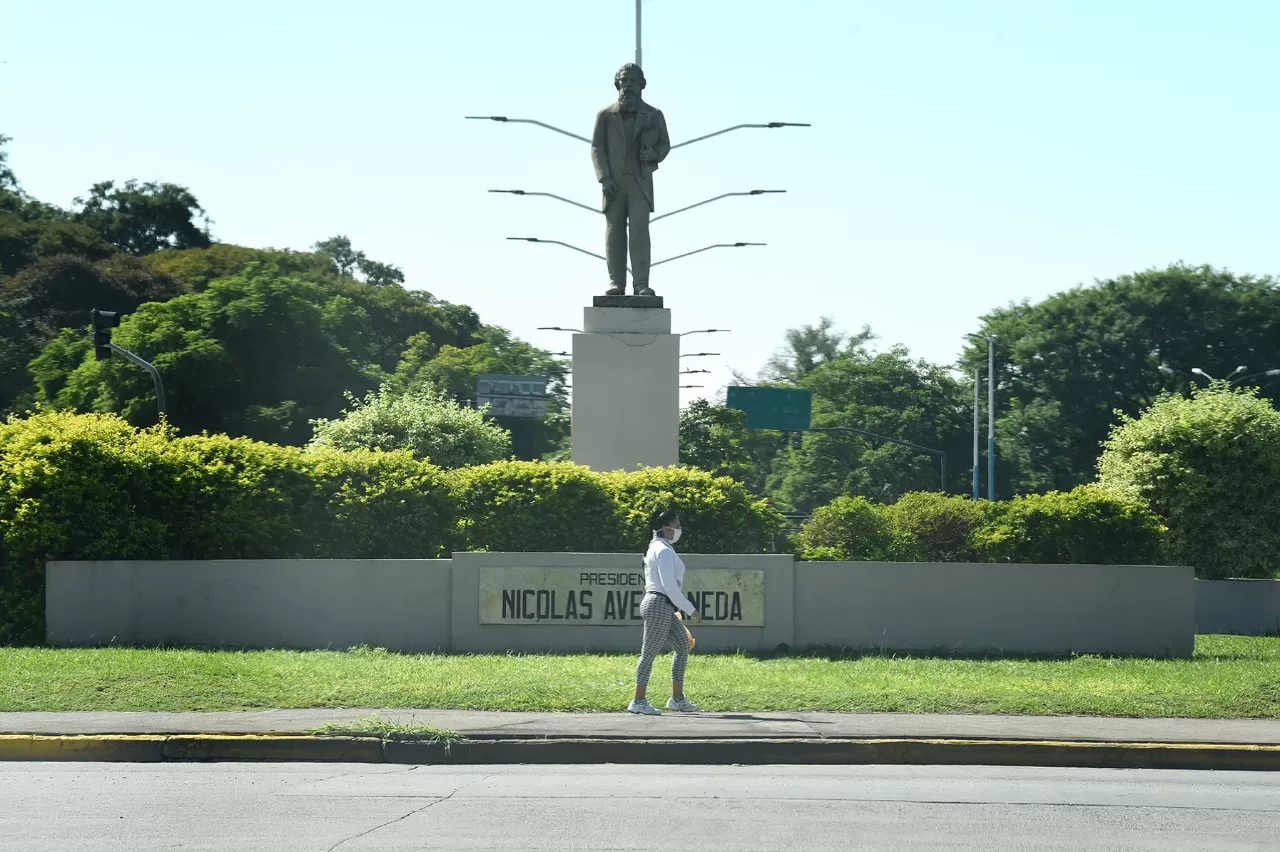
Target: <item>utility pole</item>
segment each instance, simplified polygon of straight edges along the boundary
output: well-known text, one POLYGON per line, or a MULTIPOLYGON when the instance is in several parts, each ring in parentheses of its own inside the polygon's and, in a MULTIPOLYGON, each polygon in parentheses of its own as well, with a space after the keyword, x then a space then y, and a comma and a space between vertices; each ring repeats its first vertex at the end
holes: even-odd
POLYGON ((994 336, 987 336, 988 348, 988 499, 994 502, 996 498, 995 482, 996 454, 995 429, 994 425, 995 403, 994 343, 994 336))
POLYGON ((636 0, 635 5, 635 64, 643 69, 642 56, 641 40, 642 28, 642 0, 636 0))
POLYGON ((972 482, 972 493, 974 502, 981 498, 980 474, 980 369, 975 367, 974 372, 973 430, 973 459, 972 482))

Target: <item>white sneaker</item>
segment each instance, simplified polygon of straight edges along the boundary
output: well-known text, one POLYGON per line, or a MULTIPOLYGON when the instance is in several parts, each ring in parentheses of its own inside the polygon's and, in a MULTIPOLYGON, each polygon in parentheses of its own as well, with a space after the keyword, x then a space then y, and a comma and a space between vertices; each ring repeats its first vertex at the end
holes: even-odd
POLYGON ((698 706, 689 701, 685 696, 678 699, 671 697, 667 703, 667 709, 680 712, 696 712, 699 710, 698 706))
POLYGON ((660 715, 660 711, 654 707, 645 699, 640 699, 636 700, 632 700, 627 709, 627 711, 634 714, 649 715, 660 715))

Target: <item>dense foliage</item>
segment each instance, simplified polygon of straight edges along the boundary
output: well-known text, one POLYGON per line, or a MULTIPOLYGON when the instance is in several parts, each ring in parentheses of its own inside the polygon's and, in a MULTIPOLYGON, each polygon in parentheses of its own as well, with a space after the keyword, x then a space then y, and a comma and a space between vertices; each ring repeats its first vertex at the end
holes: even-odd
POLYGON ((1202 578, 1271 578, 1280 572, 1280 414, 1273 405, 1252 391, 1235 390, 1218 383, 1187 398, 1172 394, 1163 396, 1137 418, 1123 417, 1106 443, 1100 463, 1100 485, 1116 493, 1145 503, 1169 526, 1168 548, 1170 560, 1194 566, 1202 578))
POLYGON ((1021 496, 1010 501, 974 503, 963 498, 932 495, 907 495, 895 505, 874 504, 862 498, 842 497, 815 511, 811 520, 792 538, 800 557, 815 560, 1006 562, 1034 564, 1151 564, 1161 562, 1164 528, 1157 517, 1138 501, 1113 495, 1095 486, 1084 486, 1071 492, 1021 496))

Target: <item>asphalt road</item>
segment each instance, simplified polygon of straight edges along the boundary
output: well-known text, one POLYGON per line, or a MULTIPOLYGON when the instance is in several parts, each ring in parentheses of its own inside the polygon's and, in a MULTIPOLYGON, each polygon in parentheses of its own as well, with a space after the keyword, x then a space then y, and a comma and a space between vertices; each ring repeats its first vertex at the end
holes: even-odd
POLYGON ((0 848, 29 852, 163 849, 346 852, 361 850, 651 850, 879 850, 1259 850, 1280 848, 1280 774, 968 767, 797 767, 597 766, 403 767, 330 764, 94 764, 0 763, 0 848))

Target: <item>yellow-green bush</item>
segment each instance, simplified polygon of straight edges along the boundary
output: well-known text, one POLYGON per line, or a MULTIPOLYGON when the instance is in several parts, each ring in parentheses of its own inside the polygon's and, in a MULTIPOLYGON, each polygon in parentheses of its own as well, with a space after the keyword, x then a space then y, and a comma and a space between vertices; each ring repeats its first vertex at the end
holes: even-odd
POLYGON ((568 463, 507 461, 451 470, 447 475, 455 487, 461 548, 474 551, 559 552, 613 552, 638 549, 634 542, 627 546, 619 511, 599 475, 585 467, 568 463))
POLYGON ((440 470, 405 453, 309 451, 218 435, 181 437, 162 427, 138 431, 116 416, 42 413, 0 424, 0 643, 41 641, 45 561, 82 560, 436 557, 452 549, 457 527, 452 491, 440 470))
POLYGON ((156 559, 166 557, 168 544, 163 487, 171 478, 163 459, 165 436, 157 430, 138 432, 114 416, 43 414, 24 420, 11 420, 0 427, 0 643, 43 639, 44 564, 48 560, 156 559))
POLYGON ((792 539, 798 554, 805 560, 840 561, 1010 562, 1040 564, 1147 564, 1161 562, 1164 528, 1154 514, 1138 501, 1119 498, 1095 486, 1082 486, 1070 492, 1022 496, 1008 501, 975 503, 962 497, 933 494, 907 494, 894 505, 877 505, 860 498, 841 497, 815 511, 812 517, 792 539))
POLYGON ((862 497, 842 496, 815 510, 812 516, 792 538, 792 543, 801 559, 820 561, 881 561, 889 559, 894 542, 886 506, 872 503, 862 497))
POLYGON ((651 537, 647 527, 647 519, 658 506, 674 505, 680 513, 684 530, 679 546, 681 550, 698 553, 760 553, 769 549, 783 522, 783 517, 764 500, 753 496, 739 483, 727 477, 716 477, 705 471, 688 467, 666 467, 603 474, 603 482, 622 516, 629 550, 643 550, 651 537))
POLYGON ((984 561, 1038 564, 1151 564, 1162 562, 1165 528, 1154 514, 1139 501, 1115 496, 1097 486, 1085 485, 1071 491, 1024 496, 992 505, 992 513, 987 523, 977 534, 976 543, 984 561))

